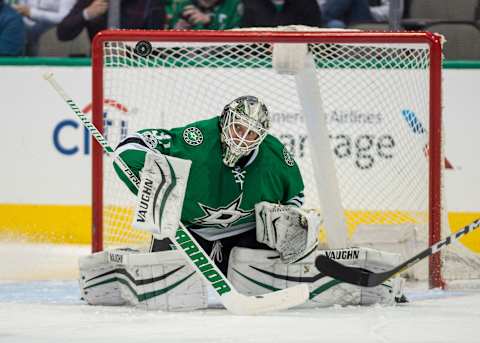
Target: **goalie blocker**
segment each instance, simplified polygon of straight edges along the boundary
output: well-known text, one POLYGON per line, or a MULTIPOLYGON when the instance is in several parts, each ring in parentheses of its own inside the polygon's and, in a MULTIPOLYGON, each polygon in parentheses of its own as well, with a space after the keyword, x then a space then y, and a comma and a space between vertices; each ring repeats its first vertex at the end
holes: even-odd
MULTIPOLYGON (((145 163, 141 173, 141 181, 137 197, 137 204, 134 215, 132 226, 136 229, 150 232, 158 239, 174 236, 181 218, 181 213, 191 162, 187 160, 164 155, 153 151, 148 151, 145 158, 145 163)), ((148 137, 146 134, 145 141, 148 137)))

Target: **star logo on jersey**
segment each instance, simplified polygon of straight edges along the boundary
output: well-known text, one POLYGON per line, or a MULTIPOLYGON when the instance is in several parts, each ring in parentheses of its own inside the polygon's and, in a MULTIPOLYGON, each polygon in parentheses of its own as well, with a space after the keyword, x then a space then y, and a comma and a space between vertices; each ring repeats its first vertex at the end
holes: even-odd
POLYGON ((193 222, 204 226, 213 226, 222 228, 226 228, 241 219, 251 215, 253 213, 253 209, 249 211, 242 210, 240 206, 242 198, 242 194, 229 204, 223 207, 215 208, 199 203, 198 204, 201 208, 205 215, 199 218, 194 219, 193 222))

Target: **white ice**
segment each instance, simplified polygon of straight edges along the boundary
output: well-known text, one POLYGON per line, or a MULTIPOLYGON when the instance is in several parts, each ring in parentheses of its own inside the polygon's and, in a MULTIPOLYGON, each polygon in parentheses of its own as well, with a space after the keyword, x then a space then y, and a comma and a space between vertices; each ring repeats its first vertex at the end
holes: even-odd
MULTIPOLYGON (((78 286, 76 280, 27 280, 23 272, 20 280, 5 280, 5 269, 12 275, 13 265, 5 266, 5 258, 11 246, 0 245, 0 316, 0 343, 33 342, 69 342, 110 342, 163 342, 204 342, 213 343, 242 342, 270 342, 274 343, 291 342, 337 342, 360 343, 364 342, 397 343, 480 343, 480 293, 425 290, 422 285, 410 286, 407 294, 411 303, 390 307, 381 306, 363 307, 354 306, 307 310, 294 309, 258 316, 234 316, 219 308, 183 313, 149 312, 133 308, 121 307, 87 306, 80 299, 78 286)), ((17 266, 23 270, 27 268, 27 253, 23 252, 17 261, 17 266)), ((42 260, 35 253, 48 255, 47 250, 34 250, 34 265, 42 265, 42 260)), ((86 252, 80 248, 79 253, 86 252)))

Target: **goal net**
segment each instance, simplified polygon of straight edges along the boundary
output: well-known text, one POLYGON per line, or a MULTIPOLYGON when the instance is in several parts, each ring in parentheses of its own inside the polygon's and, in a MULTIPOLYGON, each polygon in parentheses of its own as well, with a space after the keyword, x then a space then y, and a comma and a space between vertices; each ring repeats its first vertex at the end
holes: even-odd
MULTIPOLYGON (((299 164, 305 183, 306 207, 319 209, 327 218, 320 238, 347 244, 359 227, 377 226, 395 229, 411 227, 426 247, 442 237, 442 212, 441 37, 430 33, 385 33, 312 31, 292 32, 247 30, 243 31, 106 31, 96 37, 93 46, 93 109, 95 125, 101 129, 113 147, 127 134, 143 128, 172 128, 220 114, 225 104, 242 95, 253 95, 263 99, 270 111, 272 119, 272 134, 280 139, 299 164), (290 59, 294 66, 281 71, 276 64, 290 59)), ((146 245, 148 235, 130 228, 135 199, 116 177, 111 164, 95 143, 93 158, 93 216, 94 220, 93 251, 114 246, 146 245)), ((430 259, 428 275, 432 286, 440 286, 443 279, 440 255, 430 259)))

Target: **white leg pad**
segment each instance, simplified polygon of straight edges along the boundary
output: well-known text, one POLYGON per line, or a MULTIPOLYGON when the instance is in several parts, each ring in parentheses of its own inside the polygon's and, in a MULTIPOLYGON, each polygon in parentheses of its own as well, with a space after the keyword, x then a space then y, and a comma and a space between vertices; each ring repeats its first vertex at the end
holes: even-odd
MULTIPOLYGON (((298 307, 325 307, 335 305, 352 305, 393 304, 396 298, 401 295, 403 284, 403 279, 399 278, 392 279, 377 287, 369 288, 342 283, 321 274, 314 265, 314 257, 322 252, 318 250, 314 256, 309 256, 299 263, 283 264, 275 251, 249 249, 236 247, 232 250, 229 262, 228 277, 239 292, 249 295, 261 295, 275 290, 293 286, 299 283, 307 283, 310 291, 310 300, 298 307)), ((340 258, 342 255, 341 251, 347 251, 343 255, 344 259, 337 259, 343 263, 359 266, 378 271, 387 269, 397 263, 399 256, 371 249, 361 248, 353 248, 358 253, 352 254, 347 253, 350 249, 335 250, 340 258)))
POLYGON ((83 300, 92 305, 122 305, 126 304, 126 300, 121 295, 120 283, 116 282, 105 282, 108 280, 114 275, 118 265, 113 263, 109 263, 108 256, 109 258, 108 252, 104 251, 104 252, 97 253, 79 258, 79 267, 80 277, 79 281, 81 294, 83 300), (96 280, 103 280, 105 283, 96 282, 96 280))
POLYGON ((149 310, 176 311, 185 311, 206 308, 208 303, 207 287, 201 278, 177 251, 164 251, 149 253, 141 253, 137 251, 119 249, 101 252, 80 258, 80 286, 82 298, 88 303, 94 305, 130 305, 149 310))

